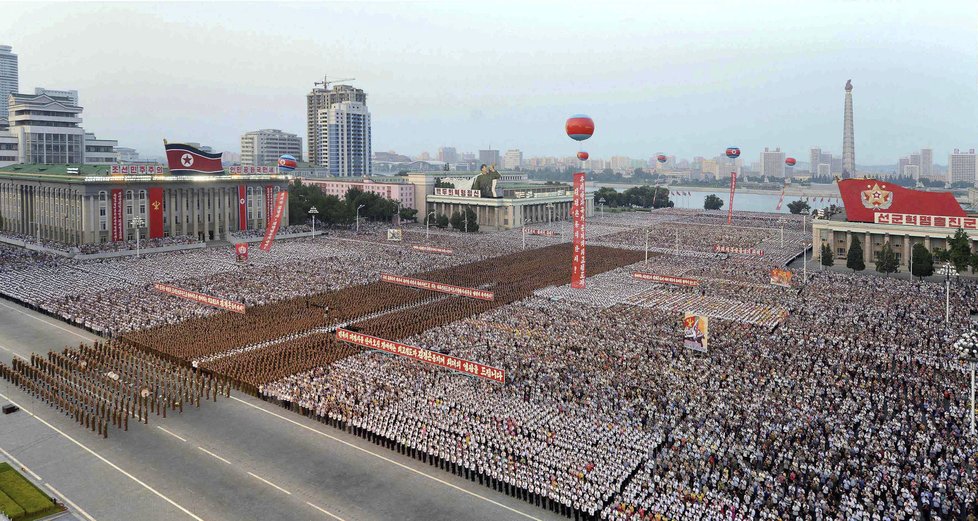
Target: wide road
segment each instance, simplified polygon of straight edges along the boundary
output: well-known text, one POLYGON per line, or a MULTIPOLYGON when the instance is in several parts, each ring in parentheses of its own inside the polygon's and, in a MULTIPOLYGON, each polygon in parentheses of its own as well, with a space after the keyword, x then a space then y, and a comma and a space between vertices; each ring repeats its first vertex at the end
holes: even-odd
MULTIPOLYGON (((238 393, 165 418, 152 415, 147 426, 130 422, 128 432, 113 429, 105 440, 4 381, 0 386, 0 403, 17 402, 25 411, 0 416, 0 455, 27 469, 25 473, 70 505, 80 519, 104 521, 155 520, 239 521, 244 520, 435 520, 562 519, 554 514, 377 446, 349 434, 256 399, 238 393)), ((93 334, 0 299, 0 360, 8 364, 14 356, 23 357, 95 338, 93 334)))

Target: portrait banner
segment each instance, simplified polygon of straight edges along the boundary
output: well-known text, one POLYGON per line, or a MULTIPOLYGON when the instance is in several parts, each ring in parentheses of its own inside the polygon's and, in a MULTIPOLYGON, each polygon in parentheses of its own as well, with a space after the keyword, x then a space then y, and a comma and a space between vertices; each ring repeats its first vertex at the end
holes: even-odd
POLYGON ((453 370, 464 374, 499 383, 505 383, 505 371, 502 369, 416 347, 340 328, 336 332, 336 339, 342 341, 412 359, 428 364, 453 370))
POLYGON ((784 269, 778 269, 776 268, 771 270, 770 275, 770 284, 772 285, 784 287, 791 287, 791 283, 793 275, 791 271, 784 269))
POLYGON ((439 292, 459 296, 490 301, 494 300, 494 293, 490 291, 463 287, 407 277, 385 273, 381 273, 381 281, 394 284, 439 292))
POLYGON ((236 243, 235 248, 236 258, 238 262, 247 262, 248 258, 249 244, 247 243, 236 243))
POLYGON ((683 343, 686 348, 700 352, 707 352, 709 332, 708 325, 708 317, 686 312, 684 315, 683 326, 683 343))

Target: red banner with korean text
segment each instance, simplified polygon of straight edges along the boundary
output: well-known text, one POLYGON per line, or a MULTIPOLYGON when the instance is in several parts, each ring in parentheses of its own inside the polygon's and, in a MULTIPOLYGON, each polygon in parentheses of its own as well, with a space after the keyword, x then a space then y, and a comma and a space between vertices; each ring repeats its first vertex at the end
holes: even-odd
POLYGON ((434 247, 417 245, 413 245, 411 249, 418 251, 448 255, 453 255, 453 250, 449 249, 434 247))
POLYGON ((247 223, 247 187, 244 185, 239 185, 238 188, 238 230, 245 230, 248 228, 247 223))
POLYGON ((279 229, 286 204, 288 192, 282 190, 276 197, 275 204, 273 212, 270 216, 270 220, 264 237, 259 247, 260 250, 267 252, 271 250, 272 243, 279 229))
POLYGON ((571 288, 585 289, 586 267, 586 205, 585 182, 585 172, 574 173, 574 191, 572 207, 573 225, 573 236, 572 271, 571 288))
POLYGON ((490 301, 494 300, 494 292, 479 289, 463 287, 419 279, 401 276, 385 273, 381 273, 381 281, 399 285, 434 291, 454 295, 490 301))
POLYGON ((654 274, 642 272, 633 272, 632 276, 636 279, 649 281, 659 283, 676 285, 694 287, 700 285, 700 281, 696 279, 654 274))
POLYGON ((268 185, 264 187, 265 203, 265 214, 267 221, 265 222, 270 222, 274 203, 273 185, 268 185))
POLYGON ((340 328, 336 332, 337 340, 346 342, 412 359, 432 365, 447 368, 468 375, 500 383, 505 383, 505 371, 502 369, 408 345, 340 328))
POLYGON ((732 222, 732 216, 734 197, 736 186, 737 175, 736 172, 731 172, 731 182, 730 187, 728 212, 727 223, 729 226, 732 222))
POLYGON ((184 289, 166 284, 156 283, 154 289, 163 293, 199 303, 243 314, 245 313, 245 304, 229 300, 184 289))
POLYGON ((149 205, 148 213, 149 219, 149 238, 162 238, 164 235, 164 219, 163 196, 164 192, 162 187, 151 187, 148 189, 149 205))
POLYGON ((539 229, 527 228, 525 232, 529 235, 534 235, 543 236, 554 237, 558 236, 558 232, 551 230, 545 230, 539 229))
POLYGON ((124 218, 123 189, 111 189, 111 240, 114 242, 119 241, 123 241, 125 237, 124 218))
POLYGON ((714 244, 714 253, 724 253, 757 256, 764 256, 764 250, 750 248, 731 246, 719 245, 721 244, 714 244))

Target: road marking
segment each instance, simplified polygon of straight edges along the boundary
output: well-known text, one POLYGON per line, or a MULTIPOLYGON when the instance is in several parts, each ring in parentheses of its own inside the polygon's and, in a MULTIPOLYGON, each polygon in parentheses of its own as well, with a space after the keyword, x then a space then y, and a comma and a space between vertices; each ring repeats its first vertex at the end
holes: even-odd
POLYGON ((285 489, 280 487, 269 481, 249 471, 248 474, 265 483, 289 495, 292 493, 285 489))
POLYGON ((176 434, 166 429, 161 426, 157 426, 157 428, 170 435, 184 442, 187 442, 187 440, 176 434))
POLYGON ((33 319, 62 330, 79 337, 87 341, 97 340, 99 337, 93 334, 86 336, 53 322, 40 318, 9 305, 2 302, 0 302, 0 306, 2 306, 33 319), (93 337, 95 338, 88 338, 93 337))
POLYGON ((10 349, 2 345, 0 345, 0 349, 1 349, 8 352, 13 352, 10 349))
POLYGON ((202 447, 198 446, 197 448, 207 454, 229 465, 233 464, 229 461, 207 450, 202 447))
POLYGON ((94 517, 93 517, 80 507, 55 488, 49 483, 43 483, 47 487, 59 497, 72 508, 79 513, 89 521, 96 521, 94 517))
POLYGON ((64 437, 79 447, 83 449, 116 470, 175 507, 197 521, 203 521, 203 519, 188 510, 171 499, 110 461, 40 417, 32 413, 5 395, 0 394, 0 396, 18 407, 26 413, 64 437))
POLYGON ((466 489, 445 481, 439 478, 393 460, 385 456, 363 448, 341 439, 288 418, 277 413, 247 402, 231 395, 231 399, 235 400, 248 406, 284 420, 302 428, 316 433, 320 435, 376 457, 407 470, 426 477, 434 481, 495 505, 530 519, 541 521, 540 519, 528 514, 466 489))
POLYGON ((12 461, 22 469, 26 471, 38 481, 43 481, 39 475, 38 475, 4 449, 0 448, 0 452, 2 452, 6 457, 12 461))
POLYGON ((310 506, 339 521, 345 521, 344 519, 318 506, 307 501, 306 503, 310 506))

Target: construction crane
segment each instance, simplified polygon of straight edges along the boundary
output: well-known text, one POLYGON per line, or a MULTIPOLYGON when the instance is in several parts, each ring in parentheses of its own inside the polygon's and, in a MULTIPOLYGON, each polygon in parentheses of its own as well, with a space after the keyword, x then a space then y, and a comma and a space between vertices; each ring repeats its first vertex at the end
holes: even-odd
POLYGON ((314 82, 314 86, 322 85, 326 89, 328 90, 332 84, 347 81, 354 81, 356 78, 349 78, 329 81, 327 76, 324 75, 324 79, 323 82, 314 82))

